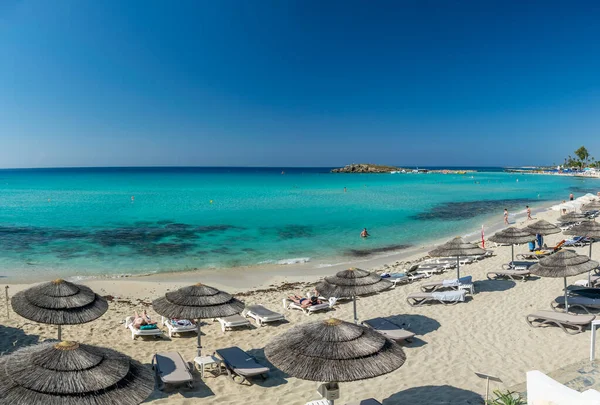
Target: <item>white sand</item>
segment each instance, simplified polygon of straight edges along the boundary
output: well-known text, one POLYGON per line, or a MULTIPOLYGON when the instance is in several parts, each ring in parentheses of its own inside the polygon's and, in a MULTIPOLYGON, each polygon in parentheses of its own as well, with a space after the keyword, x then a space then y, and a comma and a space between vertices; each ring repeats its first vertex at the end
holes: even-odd
MULTIPOLYGON (((341 404, 363 398, 373 397, 387 404, 475 404, 485 388, 484 382, 474 375, 475 371, 498 375, 507 387, 525 381, 525 371, 536 369, 547 372, 586 357, 589 345, 589 331, 575 336, 566 335, 558 328, 531 328, 525 321, 525 316, 536 309, 550 309, 549 303, 562 292, 562 279, 538 279, 526 282, 488 281, 485 274, 510 260, 510 247, 498 247, 494 257, 463 267, 461 274, 474 276, 477 292, 468 302, 452 306, 435 305, 412 308, 405 301, 407 294, 420 290, 418 282, 373 296, 360 298, 358 302, 359 318, 390 317, 418 335, 417 340, 405 346, 407 360, 404 366, 389 375, 359 382, 341 384, 341 404)), ((196 335, 170 339, 131 340, 131 335, 120 322, 135 310, 147 308, 151 316, 160 320, 150 307, 145 307, 139 300, 148 302, 167 291, 193 282, 206 281, 199 273, 182 275, 175 283, 166 277, 90 281, 84 282, 101 295, 109 294, 124 299, 111 303, 108 312, 99 319, 86 325, 63 327, 63 338, 111 347, 127 354, 148 365, 154 353, 160 351, 180 351, 185 359, 194 359, 196 335)), ((195 388, 168 388, 163 392, 155 391, 150 401, 156 404, 196 404, 201 397, 204 404, 301 404, 318 398, 315 383, 284 377, 281 372, 275 370, 265 382, 258 380, 254 386, 241 386, 222 376, 207 376, 202 383, 197 372, 195 388)), ((348 321, 352 320, 352 303, 342 303, 336 310, 307 317, 298 311, 285 311, 289 323, 222 333, 219 324, 210 322, 202 328, 204 353, 212 353, 215 349, 235 345, 251 352, 260 360, 264 358, 262 350, 267 342, 290 327, 299 323, 336 317, 348 321)), ((56 327, 30 322, 11 312, 8 320, 3 298, 0 308, 0 351, 11 351, 24 345, 56 337, 56 327)), ((285 273, 275 276, 263 277, 259 284, 252 282, 252 272, 241 270, 230 278, 210 278, 213 285, 233 292, 243 290, 242 286, 267 287, 271 284, 286 281, 316 281, 318 274, 306 274, 298 278, 285 273)), ((295 290, 256 292, 240 298, 248 304, 261 303, 272 309, 282 311, 282 297, 297 291, 305 292, 310 288, 294 286, 295 290)), ((537 219, 543 218, 554 222, 558 213, 549 211, 536 214, 537 219)), ((545 238, 548 246, 564 238, 562 233, 545 238)), ((455 277, 455 271, 451 270, 444 275, 435 276, 429 280, 455 277)), ((11 295, 28 285, 11 285, 9 290, 11 295)), ((515 246, 515 253, 526 252, 526 246, 515 246)), ((323 274, 330 274, 337 269, 321 269, 323 274)), ((600 249, 595 250, 594 259, 600 259, 600 249)), ((587 255, 588 247, 576 250, 587 255)), ((521 219, 516 225, 521 226, 525 222, 521 219)), ((572 278, 571 282, 586 276, 572 278)))

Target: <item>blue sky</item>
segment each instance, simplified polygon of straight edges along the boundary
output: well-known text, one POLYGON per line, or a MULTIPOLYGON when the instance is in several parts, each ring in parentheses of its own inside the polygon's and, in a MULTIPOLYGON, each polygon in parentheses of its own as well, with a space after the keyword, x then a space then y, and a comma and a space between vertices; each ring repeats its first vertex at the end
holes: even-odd
POLYGON ((600 160, 600 2, 594 1, 347 1, 159 1, 1 0, 0 5, 0 167, 195 165, 204 166, 334 166, 356 161, 408 165, 518 165, 560 162, 562 158, 583 144, 600 160))

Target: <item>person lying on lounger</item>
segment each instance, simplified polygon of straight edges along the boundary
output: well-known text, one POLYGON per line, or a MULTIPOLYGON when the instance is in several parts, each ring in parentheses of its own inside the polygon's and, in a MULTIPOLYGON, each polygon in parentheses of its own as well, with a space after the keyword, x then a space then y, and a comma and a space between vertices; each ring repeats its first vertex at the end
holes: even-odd
POLYGON ((151 321, 150 317, 147 314, 145 310, 144 310, 140 316, 137 312, 137 311, 134 312, 134 316, 133 325, 136 329, 140 329, 141 326, 146 325, 152 325, 156 326, 156 322, 151 321))
POLYGON ((317 305, 322 303, 322 301, 318 299, 318 294, 316 290, 315 291, 314 289, 313 294, 310 298, 306 298, 299 295, 297 295, 289 296, 288 298, 295 303, 299 305, 303 308, 305 308, 309 307, 313 305, 317 305))

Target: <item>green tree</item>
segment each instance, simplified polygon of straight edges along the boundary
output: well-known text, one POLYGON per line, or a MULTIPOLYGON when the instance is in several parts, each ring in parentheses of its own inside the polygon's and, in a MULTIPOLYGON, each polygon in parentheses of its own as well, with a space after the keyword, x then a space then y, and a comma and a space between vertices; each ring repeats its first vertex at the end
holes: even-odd
POLYGON ((589 153, 585 147, 583 146, 580 147, 580 148, 575 151, 575 155, 578 157, 580 162, 582 167, 586 161, 587 163, 587 161, 589 157, 589 153))

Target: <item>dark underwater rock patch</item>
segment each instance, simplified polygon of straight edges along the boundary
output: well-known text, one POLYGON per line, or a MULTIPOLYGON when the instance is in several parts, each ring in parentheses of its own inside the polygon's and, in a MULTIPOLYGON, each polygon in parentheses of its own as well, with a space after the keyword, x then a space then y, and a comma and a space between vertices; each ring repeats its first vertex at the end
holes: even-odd
MULTIPOLYGON (((505 199, 503 200, 487 200, 460 202, 450 202, 437 205, 427 211, 412 216, 413 219, 422 220, 433 220, 456 221, 474 218, 481 215, 485 215, 498 210, 498 216, 502 215, 504 208, 513 209, 517 207, 524 209, 526 205, 531 204, 532 200, 528 199, 505 199)), ((534 200, 538 202, 543 200, 534 200)))

